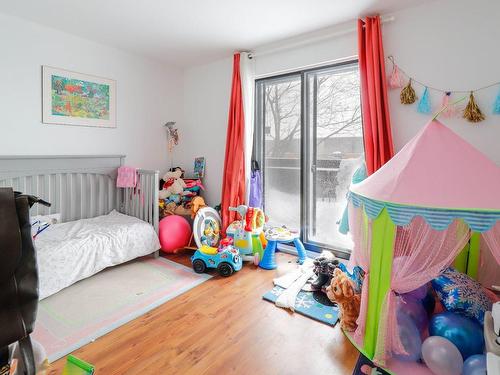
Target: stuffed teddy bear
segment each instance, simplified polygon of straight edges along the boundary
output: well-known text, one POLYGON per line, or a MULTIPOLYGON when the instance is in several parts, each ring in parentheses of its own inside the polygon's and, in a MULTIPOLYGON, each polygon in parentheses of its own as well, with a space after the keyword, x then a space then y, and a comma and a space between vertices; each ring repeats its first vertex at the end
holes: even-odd
POLYGON ((360 309, 360 295, 355 293, 354 284, 347 275, 338 268, 336 268, 333 273, 333 277, 330 284, 326 289, 327 296, 332 302, 336 302, 339 306, 341 326, 345 331, 351 332, 356 330, 357 326, 356 321, 359 315, 360 309))
POLYGON ((171 195, 176 194, 181 195, 183 192, 186 185, 184 181, 181 177, 183 173, 180 169, 174 171, 168 172, 162 177, 165 182, 161 191, 160 189, 159 198, 162 199, 166 199, 171 195))

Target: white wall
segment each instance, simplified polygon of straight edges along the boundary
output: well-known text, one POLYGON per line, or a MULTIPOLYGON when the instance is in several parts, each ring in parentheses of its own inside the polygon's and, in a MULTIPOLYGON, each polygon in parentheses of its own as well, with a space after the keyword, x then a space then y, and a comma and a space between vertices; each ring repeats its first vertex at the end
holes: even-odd
MULTIPOLYGON (((500 29, 497 24, 500 11, 500 3, 487 0, 441 0, 394 13, 395 20, 383 26, 384 44, 386 55, 393 55, 401 66, 417 78, 431 85, 448 89, 462 90, 485 85, 500 79, 500 50, 495 47, 500 39, 500 29)), ((182 151, 182 160, 192 160, 195 156, 204 155, 207 159, 207 177, 206 182, 210 204, 214 204, 220 201, 223 162, 232 65, 230 58, 219 62, 186 70, 184 75, 185 105, 185 123, 182 127, 184 136, 182 151), (185 141, 194 136, 196 140, 185 141)), ((342 36, 255 58, 255 72, 260 76, 346 58, 357 54, 357 33, 350 33, 342 36)), ((492 105, 499 87, 477 93, 476 98, 488 119, 477 125, 473 125, 459 118, 441 120, 500 165, 500 150, 497 145, 500 138, 500 116, 491 115, 492 105)), ((399 90, 390 92, 390 107, 395 145, 398 151, 430 118, 416 112, 416 106, 402 106, 399 102, 399 90)), ((431 92, 432 103, 439 107, 441 99, 439 94, 431 92)), ((356 23, 352 22, 336 27, 340 30, 356 27, 356 23)), ((416 86, 417 94, 422 94, 423 88, 416 86)))
POLYGON ((0 88, 1 92, 0 109, 0 154, 10 155, 99 154, 125 154, 127 164, 145 168, 159 169, 163 171, 167 168, 166 136, 161 126, 168 120, 182 121, 182 71, 128 53, 30 22, 0 14, 0 88), (113 79, 117 80, 117 129, 109 129, 41 124, 41 68, 42 64, 113 79))
POLYGON ((178 164, 184 167, 188 173, 192 171, 195 157, 202 156, 206 157, 206 166, 204 182, 206 189, 204 196, 208 204, 213 205, 220 203, 224 161, 229 102, 231 88, 232 70, 232 57, 214 63, 188 69, 184 74, 184 108, 183 123, 179 124, 180 142, 179 147, 175 149, 174 164, 178 164))
MULTIPOLYGON (((497 24, 500 13, 500 2, 487 0, 443 0, 396 13, 396 21, 384 27, 384 44, 386 55, 392 54, 400 66, 418 79, 438 88, 453 90, 467 90, 500 81, 500 50, 496 47, 500 38, 500 29, 497 24)), ((446 119, 441 117, 440 120, 481 151, 500 166, 500 149, 497 144, 500 139, 500 115, 492 115, 493 104, 500 87, 498 86, 478 92, 475 96, 481 109, 486 116, 486 120, 476 125, 472 124, 461 118, 446 119)), ((415 106, 404 106, 399 103, 399 90, 390 91, 390 106, 395 146, 399 149, 425 124, 429 117, 416 112, 415 106)), ((442 94, 430 91, 432 104, 436 107, 441 106, 442 94)), ((423 87, 415 86, 418 95, 422 95, 423 87)), ((460 94, 455 97, 459 98, 468 94, 460 94)))

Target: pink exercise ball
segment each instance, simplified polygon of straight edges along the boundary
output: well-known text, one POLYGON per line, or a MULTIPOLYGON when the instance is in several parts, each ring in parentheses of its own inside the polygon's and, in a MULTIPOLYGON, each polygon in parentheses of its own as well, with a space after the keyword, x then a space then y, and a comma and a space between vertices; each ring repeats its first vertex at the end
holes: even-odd
POLYGON ((188 221, 184 217, 177 215, 169 215, 161 220, 159 224, 159 238, 162 249, 161 250, 166 253, 172 253, 176 250, 181 249, 188 245, 191 235, 191 227, 188 221))

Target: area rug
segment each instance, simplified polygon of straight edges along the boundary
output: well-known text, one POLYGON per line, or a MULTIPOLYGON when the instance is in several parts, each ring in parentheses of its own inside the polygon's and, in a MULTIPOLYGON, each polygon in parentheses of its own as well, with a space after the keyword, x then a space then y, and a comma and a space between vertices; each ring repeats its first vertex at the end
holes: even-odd
POLYGON ((51 362, 58 359, 103 335, 132 320, 209 279, 211 276, 204 274, 196 274, 192 269, 163 258, 147 258, 138 259, 125 264, 109 268, 87 279, 81 281, 41 301, 39 307, 35 330, 32 337, 43 345, 51 362))
MULTIPOLYGON (((338 322, 338 308, 331 302, 328 299, 324 293, 320 292, 300 291, 297 296, 295 303, 295 312, 328 325, 333 326, 338 322)), ((274 303, 278 297, 285 289, 278 286, 275 286, 272 290, 263 295, 263 299, 274 303)))

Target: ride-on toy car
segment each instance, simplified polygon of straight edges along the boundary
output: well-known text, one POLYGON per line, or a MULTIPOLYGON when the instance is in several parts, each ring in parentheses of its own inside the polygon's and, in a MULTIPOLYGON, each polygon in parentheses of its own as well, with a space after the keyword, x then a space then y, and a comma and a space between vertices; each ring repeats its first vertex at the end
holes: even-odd
POLYGON ((194 254, 191 258, 193 269, 196 273, 204 273, 207 268, 216 268, 219 275, 226 277, 231 276, 234 272, 239 271, 242 267, 242 259, 237 249, 232 246, 232 238, 225 238, 227 239, 221 240, 218 248, 206 245, 202 245, 194 254))

